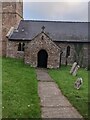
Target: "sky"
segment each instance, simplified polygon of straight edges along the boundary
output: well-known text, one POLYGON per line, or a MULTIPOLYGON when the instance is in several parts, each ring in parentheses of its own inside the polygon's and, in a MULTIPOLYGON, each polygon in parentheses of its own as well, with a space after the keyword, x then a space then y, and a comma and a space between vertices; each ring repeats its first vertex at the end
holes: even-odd
POLYGON ((24 12, 23 10, 24 14, 24 19, 29 20, 41 20, 56 21, 74 21, 78 22, 76 21, 87 22, 88 20, 88 4, 89 0, 72 0, 72 2, 69 1, 71 0, 62 0, 65 2, 63 2, 60 0, 55 0, 57 1, 52 0, 48 0, 48 3, 47 0, 42 0, 42 2, 39 0, 30 0, 30 3, 29 0, 24 0, 24 12))

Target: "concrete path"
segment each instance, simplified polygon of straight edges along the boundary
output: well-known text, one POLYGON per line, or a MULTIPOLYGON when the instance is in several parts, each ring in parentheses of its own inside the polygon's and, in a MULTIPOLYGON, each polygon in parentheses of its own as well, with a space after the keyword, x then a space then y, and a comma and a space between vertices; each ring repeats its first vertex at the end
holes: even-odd
POLYGON ((77 111, 69 102, 66 97, 63 96, 60 90, 56 84, 51 78, 48 74, 47 71, 48 70, 40 69, 36 69, 37 76, 38 82, 39 80, 38 87, 38 92, 40 97, 41 103, 42 118, 82 118, 82 117, 77 111))

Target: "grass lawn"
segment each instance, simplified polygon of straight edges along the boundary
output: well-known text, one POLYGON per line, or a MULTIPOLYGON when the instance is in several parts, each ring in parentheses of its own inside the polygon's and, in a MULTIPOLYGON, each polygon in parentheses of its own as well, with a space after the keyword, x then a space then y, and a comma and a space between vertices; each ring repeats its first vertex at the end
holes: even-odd
POLYGON ((88 116, 88 72, 85 70, 81 68, 80 68, 76 77, 73 76, 69 74, 69 72, 71 68, 70 66, 62 66, 60 69, 56 70, 55 69, 51 70, 48 71, 50 75, 55 81, 58 85, 62 92, 69 100, 72 104, 81 114, 84 118, 87 118, 88 116), (78 90, 74 88, 74 83, 78 77, 82 77, 83 79, 83 84, 79 90, 78 90))
POLYGON ((2 59, 0 59, 0 120, 2 117, 2 59))
POLYGON ((40 118, 41 116, 40 105, 40 101, 38 95, 38 83, 36 79, 36 76, 35 69, 30 67, 30 66, 24 64, 22 60, 13 59, 7 58, 3 58, 3 62, 2 63, 3 67, 2 72, 3 72, 2 77, 3 78, 2 85, 3 94, 2 95, 2 112, 3 118, 40 118))

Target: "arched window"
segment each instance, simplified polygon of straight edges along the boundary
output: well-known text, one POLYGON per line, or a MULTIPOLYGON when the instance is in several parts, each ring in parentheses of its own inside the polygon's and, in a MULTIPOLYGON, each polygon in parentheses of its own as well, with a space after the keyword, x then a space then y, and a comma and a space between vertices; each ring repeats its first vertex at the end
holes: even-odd
POLYGON ((70 56, 70 46, 67 46, 67 48, 66 57, 70 56))
POLYGON ((18 51, 21 51, 21 43, 19 43, 18 46, 18 51))

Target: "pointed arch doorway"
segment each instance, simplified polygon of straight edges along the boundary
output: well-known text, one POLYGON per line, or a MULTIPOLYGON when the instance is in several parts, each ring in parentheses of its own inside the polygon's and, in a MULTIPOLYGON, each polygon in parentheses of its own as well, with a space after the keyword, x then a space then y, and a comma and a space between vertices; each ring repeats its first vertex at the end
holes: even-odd
POLYGON ((39 51, 38 54, 38 63, 37 67, 43 68, 47 68, 47 65, 48 55, 46 51, 47 50, 43 50, 43 49, 39 51))

